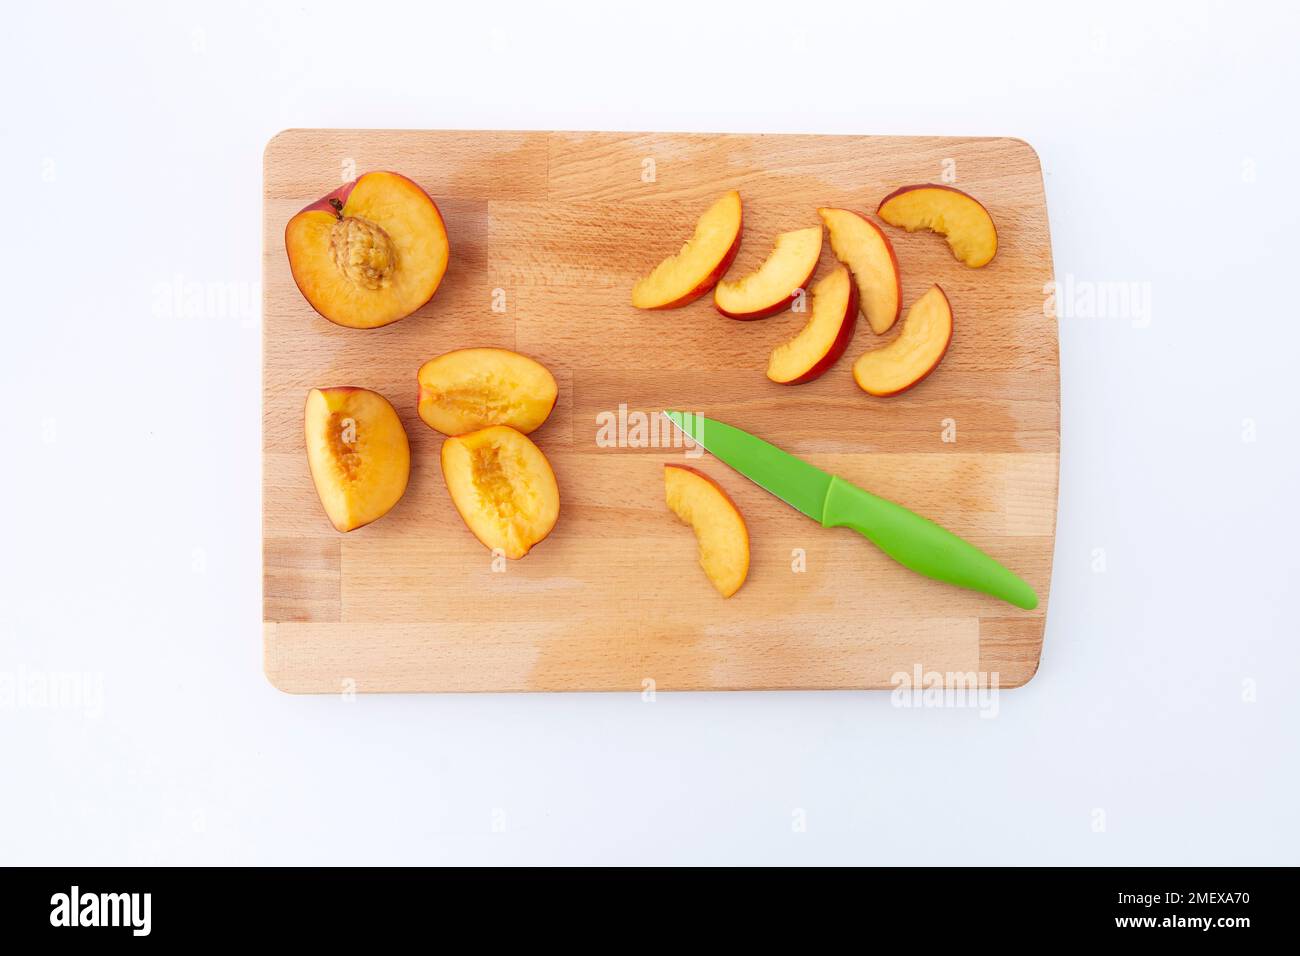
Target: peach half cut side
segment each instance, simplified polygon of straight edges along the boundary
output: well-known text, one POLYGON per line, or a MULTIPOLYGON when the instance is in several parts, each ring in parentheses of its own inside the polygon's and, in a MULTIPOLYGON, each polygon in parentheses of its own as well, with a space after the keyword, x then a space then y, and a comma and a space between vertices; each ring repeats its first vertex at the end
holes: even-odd
POLYGON ((550 534, 558 518, 560 500, 555 476, 547 458, 528 437, 508 426, 496 425, 444 440, 441 452, 442 472, 453 503, 469 530, 491 551, 500 550, 508 559, 519 559, 550 534))
POLYGON ((980 268, 992 260, 998 249, 998 236, 992 217, 984 206, 968 194, 949 185, 922 184, 903 187, 884 197, 876 213, 885 223, 911 231, 928 229, 945 236, 954 256, 969 267, 980 268))
POLYGON ((352 531, 382 517, 401 499, 407 486, 410 469, 410 451, 406 432, 393 406, 379 393, 357 387, 312 388, 308 394, 305 410, 305 437, 308 463, 317 494, 331 523, 340 532, 352 531))
POLYGON ((773 250, 757 270, 736 280, 722 280, 714 289, 714 303, 718 311, 729 318, 747 320, 769 317, 788 308, 816 270, 823 242, 823 231, 821 225, 778 234, 773 250))
POLYGON ((699 562, 709 580, 724 598, 732 596, 743 584, 747 576, 750 560, 749 537, 743 517, 734 502, 716 481, 698 470, 684 465, 666 464, 664 468, 666 503, 671 511, 694 530, 698 544, 699 562))
POLYGON ((900 314, 902 293, 898 263, 891 243, 880 228, 864 216, 846 209, 820 207, 818 211, 828 229, 832 250, 839 261, 849 268, 858 286, 860 307, 874 333, 882 334, 892 327, 900 314))
POLYGON ((493 425, 507 425, 526 435, 541 426, 551 413, 559 394, 556 380, 547 368, 527 356, 501 348, 465 348, 446 353, 428 361, 418 371, 418 413, 426 424, 445 435, 457 436, 493 425))
POLYGON ((833 271, 819 281, 812 291, 811 314, 804 328, 793 338, 775 348, 771 354, 766 376, 775 383, 788 385, 801 384, 817 378, 831 367, 840 358, 852 338, 857 322, 858 292, 847 268, 839 264, 833 271))
POLYGON ((438 288, 448 265, 449 245, 445 225, 436 204, 415 182, 392 172, 371 172, 323 197, 294 216, 286 227, 285 240, 292 277, 309 304, 326 319, 345 327, 363 329, 379 328, 408 316, 430 300, 438 288))
POLYGON ((898 336, 887 345, 863 354, 853 366, 853 375, 858 386, 871 395, 880 396, 896 395, 917 385, 937 367, 949 347, 953 331, 953 316, 949 301, 939 285, 934 285, 911 306, 898 336))
POLYGON ((733 190, 720 197, 698 220, 693 234, 678 253, 665 259, 633 287, 631 301, 635 308, 651 310, 675 308, 689 303, 709 291, 729 267, 739 248, 743 218, 740 194, 733 190))

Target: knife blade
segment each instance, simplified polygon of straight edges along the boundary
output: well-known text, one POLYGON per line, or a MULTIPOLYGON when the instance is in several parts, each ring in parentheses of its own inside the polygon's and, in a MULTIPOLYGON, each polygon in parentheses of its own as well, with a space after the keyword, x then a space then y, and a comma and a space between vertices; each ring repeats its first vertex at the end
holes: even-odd
POLYGON ((720 460, 800 512, 827 527, 849 527, 864 536, 895 561, 927 577, 983 593, 1028 610, 1036 608, 1039 600, 1028 583, 978 548, 926 518, 825 471, 742 430, 702 415, 669 410, 662 412, 672 424, 720 460))

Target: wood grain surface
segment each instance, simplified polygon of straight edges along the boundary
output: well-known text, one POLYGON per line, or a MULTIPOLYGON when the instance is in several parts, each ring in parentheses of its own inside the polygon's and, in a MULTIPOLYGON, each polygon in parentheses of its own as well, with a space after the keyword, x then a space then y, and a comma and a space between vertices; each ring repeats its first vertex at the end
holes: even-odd
MULTIPOLYGON (((997 672, 1001 687, 1022 685, 1037 670, 1047 609, 1056 519, 1059 446, 1058 334, 1043 305, 1053 269, 1040 163, 1028 143, 998 138, 421 131, 289 130, 271 140, 264 157, 264 662, 271 683, 289 692, 618 690, 673 689, 889 688, 897 671, 997 672), (640 313, 628 304, 631 284, 690 235, 696 217, 724 190, 738 188, 744 201, 745 231, 732 276, 750 270, 766 257, 776 232, 817 224, 816 206, 833 205, 873 213, 880 198, 901 184, 942 181, 945 171, 988 207, 999 229, 1000 249, 990 266, 972 271, 955 260, 941 237, 885 227, 900 260, 905 309, 935 281, 955 308, 954 340, 941 366, 917 388, 894 398, 868 397, 852 383, 852 360, 896 334, 875 338, 862 317, 845 357, 815 383, 783 388, 764 376, 769 350, 803 326, 804 314, 741 323, 718 315, 709 296, 679 310, 640 313), (697 564, 695 537, 665 509, 661 465, 687 454, 679 448, 611 447, 597 439, 602 419, 624 405, 631 419, 671 407, 700 412, 745 429, 949 527, 1027 578, 1042 600, 1033 613, 923 578, 897 566, 851 530, 824 530, 707 455, 690 462, 717 479, 739 504, 751 531, 752 561, 747 583, 732 599, 721 600, 697 564), (435 354, 466 346, 502 346, 546 363, 561 384, 557 407, 533 437, 552 462, 562 494, 561 517, 551 537, 502 571, 465 527, 448 498, 438 462, 441 439, 416 414, 416 369, 435 354), (282 231, 293 213, 348 179, 377 168, 398 171, 420 183, 440 205, 452 243, 449 270, 433 301, 410 317, 377 331, 341 329, 317 315, 297 291, 287 265, 282 231), (412 441, 412 476, 405 497, 387 516, 346 536, 331 529, 314 491, 305 456, 302 412, 309 387, 339 385, 371 387, 394 402, 412 441)), ((827 241, 818 276, 834 262, 827 241)))

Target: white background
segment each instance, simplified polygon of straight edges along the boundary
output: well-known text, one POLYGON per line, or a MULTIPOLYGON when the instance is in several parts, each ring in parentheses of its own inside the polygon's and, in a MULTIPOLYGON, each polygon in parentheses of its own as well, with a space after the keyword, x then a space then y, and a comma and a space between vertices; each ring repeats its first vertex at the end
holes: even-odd
POLYGON ((743 4, 731 11, 697 1, 556 13, 539 3, 283 4, 17 4, 8 14, 3 89, 3 460, 0 464, 0 677, 0 862, 753 863, 1297 863, 1297 624, 1288 608, 1297 583, 1296 310, 1297 15, 1278 4, 984 3, 743 4), (969 710, 898 710, 885 693, 660 694, 652 705, 633 695, 290 697, 271 689, 260 666, 259 322, 261 152, 271 134, 290 126, 744 131, 1020 135, 1037 147, 1045 169, 1057 277, 1087 284, 1138 282, 1151 293, 1150 323, 1127 316, 1061 318, 1062 460, 1059 525, 1043 667, 1027 688, 1002 694, 996 720, 969 710), (245 301, 217 314, 170 315, 157 296, 174 281, 231 285, 245 301), (14 690, 51 673, 91 674, 103 702, 48 708, 14 690))

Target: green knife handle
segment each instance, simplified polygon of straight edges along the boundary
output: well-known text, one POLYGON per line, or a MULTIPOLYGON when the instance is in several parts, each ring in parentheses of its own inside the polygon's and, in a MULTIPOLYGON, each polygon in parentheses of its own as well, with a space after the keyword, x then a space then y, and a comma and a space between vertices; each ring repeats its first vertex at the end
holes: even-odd
POLYGON ((1038 603, 1037 595, 1025 581, 979 549, 929 520, 897 504, 874 495, 836 476, 832 476, 824 504, 822 523, 824 527, 849 527, 866 537, 894 560, 914 571, 933 579, 985 593, 1024 609, 1035 609, 1038 603))

